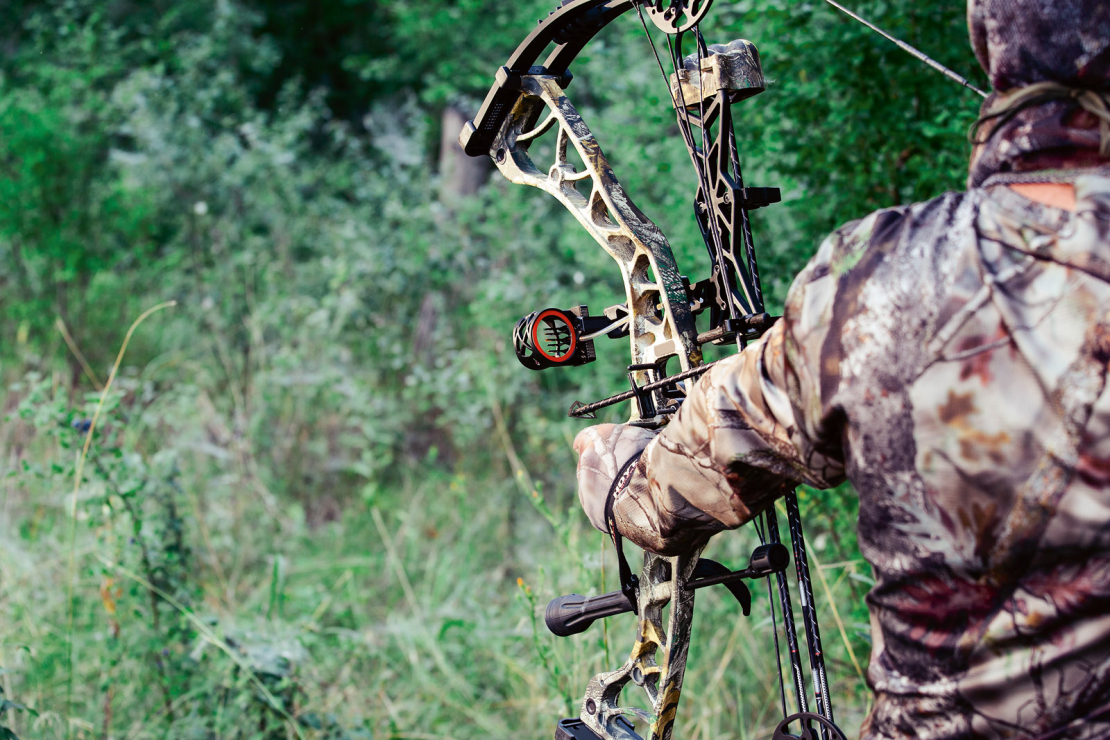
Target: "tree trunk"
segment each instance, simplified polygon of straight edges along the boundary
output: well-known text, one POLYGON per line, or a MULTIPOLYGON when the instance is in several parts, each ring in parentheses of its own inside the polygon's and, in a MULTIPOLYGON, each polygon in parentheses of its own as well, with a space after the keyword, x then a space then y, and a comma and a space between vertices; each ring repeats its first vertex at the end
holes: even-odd
POLYGON ((456 107, 449 107, 444 110, 441 121, 441 139, 439 159, 440 185, 440 201, 449 208, 453 207, 462 199, 476 193, 487 180, 492 166, 490 157, 468 157, 458 143, 458 136, 469 116, 456 107))

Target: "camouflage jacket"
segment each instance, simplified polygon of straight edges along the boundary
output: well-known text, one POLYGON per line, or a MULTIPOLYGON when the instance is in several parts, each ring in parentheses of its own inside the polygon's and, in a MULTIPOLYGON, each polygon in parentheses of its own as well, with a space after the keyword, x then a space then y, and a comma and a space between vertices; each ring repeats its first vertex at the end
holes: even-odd
POLYGON ((849 478, 860 495, 859 542, 878 582, 868 596, 874 644, 867 676, 877 699, 863 730, 863 738, 1098 738, 1110 736, 1110 659, 1110 391, 1106 390, 1110 347, 1110 179, 1087 175, 1076 180, 1078 209, 1074 214, 1035 203, 997 185, 876 213, 831 235, 791 289, 783 318, 759 342, 719 365, 697 383, 672 424, 648 445, 629 486, 615 501, 618 529, 656 552, 674 552, 711 533, 739 526, 798 481, 825 489, 849 478))

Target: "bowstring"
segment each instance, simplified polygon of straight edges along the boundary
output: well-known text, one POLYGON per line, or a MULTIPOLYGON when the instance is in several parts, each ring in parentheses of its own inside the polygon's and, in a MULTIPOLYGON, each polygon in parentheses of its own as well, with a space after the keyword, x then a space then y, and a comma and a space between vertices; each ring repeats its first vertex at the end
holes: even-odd
POLYGON ((852 18, 896 45, 901 49, 947 77, 984 98, 988 97, 988 93, 978 88, 965 78, 914 47, 889 33, 834 0, 824 0, 830 5, 852 18))

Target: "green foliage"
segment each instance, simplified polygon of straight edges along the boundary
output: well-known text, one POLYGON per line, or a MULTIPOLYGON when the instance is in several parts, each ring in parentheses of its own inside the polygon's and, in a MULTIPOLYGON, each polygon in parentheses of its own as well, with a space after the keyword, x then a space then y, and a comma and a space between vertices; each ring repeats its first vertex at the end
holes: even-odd
POLYGON ((387 3, 397 53, 389 57, 354 57, 352 65, 364 60, 362 75, 383 80, 397 80, 413 86, 423 101, 435 104, 452 103, 463 97, 483 97, 490 84, 491 70, 502 64, 524 37, 522 31, 528 30, 557 4, 544 0, 528 0, 510 3, 492 3, 485 0, 433 0, 429 2, 402 1, 387 3))
POLYGON ((81 121, 73 119, 73 99, 81 97, 80 81, 69 86, 59 75, 49 97, 30 89, 0 89, 0 237, 3 241, 0 286, 9 299, 3 305, 7 325, 31 322, 36 330, 47 329, 52 313, 67 321, 73 316, 83 329, 88 286, 97 272, 140 262, 149 251, 150 209, 145 196, 128 187, 114 170, 105 164, 109 154, 109 135, 95 113, 81 121))
MULTIPOLYGON (((765 139, 772 150, 769 168, 799 183, 804 194, 790 211, 799 227, 816 238, 842 223, 883 207, 926 200, 948 189, 962 189, 969 150, 965 133, 978 114, 979 97, 925 66, 879 35, 823 3, 800 7, 796 4, 760 3, 737 17, 728 27, 740 31, 755 24, 767 30, 760 35, 764 69, 775 82, 756 112, 756 143, 765 139)), ((853 4, 853 10, 984 86, 984 79, 966 40, 966 2, 946 0, 927 4, 871 2, 853 4)))
MULTIPOLYGON (((624 345, 599 346, 599 361, 575 373, 526 373, 514 361, 508 335, 517 317, 546 305, 603 307, 624 300, 612 262, 549 197, 495 180, 473 197, 446 205, 436 198, 440 108, 451 103, 475 108, 495 70, 553 2, 352 2, 61 0, 0 7, 0 277, 0 370, 7 418, 0 425, 0 578, 0 654, 3 688, 40 712, 4 714, 3 730, 24 737, 501 737, 550 734, 552 720, 572 710, 589 675, 623 660, 631 623, 617 619, 580 637, 558 641, 539 628, 539 612, 553 595, 615 588, 611 547, 585 524, 574 495, 572 437, 580 426, 562 417, 572 400, 597 398, 623 385, 624 345), (73 491, 84 430, 126 328, 142 309, 172 298, 178 303, 137 330, 73 491)), ((884 41, 822 7, 773 3, 717 4, 709 41, 748 37, 760 46, 771 88, 744 106, 740 126, 747 182, 783 186, 788 203, 755 216, 762 269, 776 302, 829 228, 872 210, 960 187, 974 100, 884 41)), ((635 201, 662 227, 695 280, 708 268, 690 205, 694 183, 647 42, 631 16, 609 27, 579 59, 571 92, 635 201)), ((688 736, 764 735, 772 718, 770 620, 762 593, 749 621, 712 589, 700 601, 681 721, 688 736)), ((850 654, 867 666, 866 569, 854 540, 855 499, 848 489, 802 495, 830 664, 844 725, 859 725, 867 699, 850 654)), ((973 68, 956 2, 926 4, 866 2, 858 9, 963 73, 973 68)), ((741 565, 754 543, 745 532, 715 540, 710 557, 741 565)))

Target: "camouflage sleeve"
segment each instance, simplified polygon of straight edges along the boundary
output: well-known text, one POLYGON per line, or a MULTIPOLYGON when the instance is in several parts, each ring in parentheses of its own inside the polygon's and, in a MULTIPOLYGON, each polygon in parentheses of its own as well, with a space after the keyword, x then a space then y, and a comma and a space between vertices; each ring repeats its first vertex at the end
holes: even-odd
MULTIPOLYGON (((673 421, 646 448, 629 486, 614 499, 618 528, 636 544, 659 553, 676 555, 718 531, 739 527, 800 482, 824 489, 844 481, 842 415, 829 400, 822 401, 822 348, 830 331, 837 294, 837 274, 857 260, 867 245, 869 229, 866 221, 850 224, 830 236, 790 289, 784 316, 766 334, 739 354, 719 363, 696 383, 673 421)), ((838 384, 825 377, 826 385, 836 388, 838 384)))

